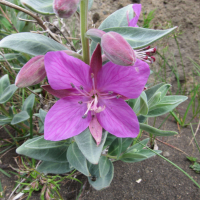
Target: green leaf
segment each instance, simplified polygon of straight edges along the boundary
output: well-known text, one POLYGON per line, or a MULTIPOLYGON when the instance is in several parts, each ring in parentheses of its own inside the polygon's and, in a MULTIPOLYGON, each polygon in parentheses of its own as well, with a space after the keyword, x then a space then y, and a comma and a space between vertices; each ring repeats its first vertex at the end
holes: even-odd
POLYGON ((109 187, 110 184, 113 178, 114 172, 114 168, 112 162, 110 162, 110 165, 109 170, 106 176, 102 177, 100 177, 99 170, 93 170, 92 169, 92 168, 96 169, 96 168, 98 169, 98 165, 91 165, 89 170, 91 175, 91 177, 88 177, 89 184, 90 183, 92 186, 94 188, 97 190, 100 190, 104 188, 109 187))
POLYGON ((19 154, 23 155, 39 160, 54 162, 64 163, 68 162, 66 156, 66 154, 68 147, 69 146, 65 145, 60 147, 47 149, 31 149, 26 147, 26 145, 27 145, 35 140, 38 140, 38 137, 31 139, 26 141, 24 144, 17 148, 16 152, 19 154))
POLYGON ((25 32, 23 33, 19 33, 10 35, 4 38, 0 41, 0 48, 8 48, 13 50, 18 51, 29 54, 35 56, 40 55, 44 55, 49 51, 54 51, 67 50, 67 48, 61 44, 43 35, 32 33, 25 32))
POLYGON ((87 159, 90 162, 94 164, 97 164, 99 160, 107 135, 107 131, 103 131, 101 143, 97 147, 96 143, 93 138, 89 130, 89 128, 88 128, 80 134, 74 137, 77 144, 79 148, 83 154, 87 159))
POLYGON ((20 113, 15 114, 11 122, 11 125, 14 125, 22 122, 25 121, 30 118, 29 114, 25 111, 21 111, 20 113))
POLYGON ((103 156, 101 156, 99 162, 98 167, 99 165, 99 173, 100 177, 105 177, 108 173, 110 168, 111 162, 107 157, 103 156))
POLYGON ((148 107, 147 98, 145 92, 143 91, 140 96, 140 110, 138 114, 137 112, 137 116, 139 113, 140 115, 144 115, 148 114, 148 107))
POLYGON ((4 57, 0 55, 0 62, 5 62, 5 60, 9 61, 11 61, 15 59, 17 59, 22 56, 18 53, 7 53, 9 54, 4 54, 4 57), (4 58, 5 56, 5 59, 4 58))
POLYGON ((158 40, 174 31, 177 27, 171 28, 172 29, 160 30, 148 29, 137 27, 113 27, 115 28, 111 28, 103 29, 103 31, 108 32, 113 31, 118 33, 123 36, 126 41, 130 44, 133 49, 139 49, 147 46, 158 40))
POLYGON ((152 87, 147 89, 147 90, 144 91, 146 94, 148 102, 150 101, 150 100, 157 91, 158 89, 164 85, 164 83, 160 83, 152 87))
POLYGON ((6 124, 9 124, 12 120, 12 118, 6 116, 0 115, 0 126, 2 126, 6 124))
POLYGON ((120 153, 121 155, 122 145, 122 138, 116 138, 112 143, 109 148, 108 150, 108 154, 112 156, 116 156, 119 157, 120 153))
POLYGON ((10 82, 8 74, 5 75, 0 78, 0 97, 2 95, 4 91, 10 84, 10 82))
POLYGON ((122 138, 122 148, 121 152, 123 152, 130 146, 133 141, 133 138, 122 138))
POLYGON ((104 146, 104 148, 110 145, 117 137, 109 133, 108 132, 107 136, 104 146))
POLYGON ((39 136, 41 137, 37 137, 37 139, 33 140, 35 141, 30 142, 26 145, 24 146, 31 149, 46 149, 55 148, 65 145, 67 145, 67 141, 66 140, 58 141, 54 141, 46 140, 45 141, 44 136, 39 136))
POLYGON ((146 117, 154 117, 162 115, 171 111, 178 106, 178 105, 186 100, 187 100, 188 97, 180 95, 171 95, 169 96, 165 96, 159 103, 154 106, 150 108, 148 114, 147 113, 146 117))
MULTIPOLYGON (((137 153, 129 153, 123 154, 120 158, 121 161, 129 163, 139 162, 149 158, 155 155, 157 155, 151 151, 146 149, 143 149, 137 153)), ((163 151, 155 150, 156 153, 160 153, 163 151)))
POLYGON ((42 109, 40 109, 39 112, 39 116, 41 120, 43 123, 44 125, 44 122, 47 112, 42 109))
MULTIPOLYGON (((106 18, 101 24, 98 29, 102 30, 105 29, 113 27, 121 27, 128 26, 127 15, 127 11, 129 14, 129 19, 130 19, 134 16, 132 6, 134 4, 131 4, 118 10, 113 13, 106 18)), ((90 51, 91 56, 97 44, 96 42, 92 42, 91 44, 90 51)))
POLYGON ((134 144, 134 145, 127 149, 125 153, 133 153, 141 151, 143 149, 143 145, 146 145, 148 143, 149 139, 150 138, 147 138, 143 140, 139 143, 134 144))
POLYGON ((28 8, 34 12, 44 15, 55 15, 53 9, 53 0, 24 0, 22 1, 24 6, 28 8))
POLYGON ((132 5, 134 4, 131 4, 118 10, 113 13, 106 18, 101 24, 98 29, 102 30, 113 27, 121 27, 128 26, 127 15, 127 11, 129 14, 129 18, 130 20, 133 16, 134 15, 133 12, 132 5))
POLYGON ((70 168, 70 166, 68 162, 64 163, 60 163, 54 162, 43 161, 37 168, 36 170, 41 173, 48 174, 48 173, 55 174, 63 174, 71 171, 72 170, 74 169, 72 168, 70 168))
POLYGON ((166 131, 158 129, 155 128, 151 126, 146 124, 140 123, 140 129, 141 129, 149 133, 154 135, 155 136, 172 136, 178 134, 177 132, 173 131, 166 131))
POLYGON ((80 172, 87 176, 89 176, 90 175, 88 169, 87 165, 87 161, 86 159, 78 147, 78 146, 75 141, 74 143, 71 144, 68 149, 67 154, 67 159, 72 166, 80 172))
POLYGON ((33 108, 35 99, 35 95, 33 94, 29 95, 29 96, 24 102, 22 107, 22 111, 26 111, 29 115, 30 117, 31 113, 31 112, 33 108))
POLYGON ((0 96, 0 104, 6 103, 13 95, 18 88, 14 85, 16 84, 11 84, 13 85, 10 85, 4 90, 0 96))
POLYGON ((148 102, 148 105, 149 109, 157 104, 161 99, 161 92, 156 93, 158 92, 156 92, 150 99, 148 102))

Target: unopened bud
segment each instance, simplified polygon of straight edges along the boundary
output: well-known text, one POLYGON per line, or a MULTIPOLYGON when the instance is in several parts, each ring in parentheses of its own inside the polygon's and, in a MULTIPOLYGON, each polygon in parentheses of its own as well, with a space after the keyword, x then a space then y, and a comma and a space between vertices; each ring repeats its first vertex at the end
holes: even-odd
POLYGON ((41 55, 34 57, 27 62, 21 69, 18 74, 15 81, 15 85, 20 88, 26 87, 40 83, 46 76, 46 73, 44 63, 44 55, 41 55))
POLYGON ((56 15, 61 18, 67 18, 71 17, 71 15, 75 13, 78 7, 79 2, 81 1, 79 0, 54 0, 53 5, 53 9, 56 15))
POLYGON ((101 41, 102 48, 107 58, 112 62, 118 65, 125 66, 133 66, 136 61, 136 56, 134 51, 128 42, 119 34, 115 32, 108 32, 102 36, 101 41))
POLYGON ((102 37, 105 33, 105 32, 99 29, 89 29, 86 33, 86 37, 90 38, 94 41, 96 42, 100 42, 102 37))

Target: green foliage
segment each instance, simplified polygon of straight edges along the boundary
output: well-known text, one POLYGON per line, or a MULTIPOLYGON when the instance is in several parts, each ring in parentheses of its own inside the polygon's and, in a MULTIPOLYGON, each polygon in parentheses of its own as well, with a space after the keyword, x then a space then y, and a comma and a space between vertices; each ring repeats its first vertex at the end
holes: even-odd
POLYGON ((151 11, 147 14, 147 17, 145 13, 143 13, 143 28, 150 28, 150 24, 153 19, 154 19, 155 15, 155 13, 156 9, 151 11))

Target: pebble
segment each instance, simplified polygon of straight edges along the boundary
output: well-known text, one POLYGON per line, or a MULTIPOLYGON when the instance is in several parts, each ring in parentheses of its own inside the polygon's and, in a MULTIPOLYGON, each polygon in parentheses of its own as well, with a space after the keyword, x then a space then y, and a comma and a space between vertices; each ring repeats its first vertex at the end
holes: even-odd
POLYGON ((169 157, 170 155, 170 153, 166 151, 164 152, 163 153, 164 158, 165 157, 169 157))

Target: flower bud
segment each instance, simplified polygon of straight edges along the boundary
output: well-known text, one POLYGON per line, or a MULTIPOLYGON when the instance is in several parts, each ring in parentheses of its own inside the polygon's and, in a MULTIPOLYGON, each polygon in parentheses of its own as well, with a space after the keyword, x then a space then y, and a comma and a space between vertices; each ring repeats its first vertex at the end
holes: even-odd
POLYGON ((133 66, 136 61, 136 56, 134 51, 128 42, 119 34, 115 32, 108 32, 102 36, 101 41, 102 48, 107 58, 112 62, 118 65, 125 66, 133 66))
POLYGON ((103 31, 99 29, 89 29, 86 33, 86 37, 88 37, 95 41, 96 42, 100 42, 100 40, 102 37, 106 32, 103 31))
POLYGON ((46 76, 46 73, 44 63, 44 55, 41 55, 34 57, 27 62, 21 69, 18 74, 15 81, 15 85, 20 88, 26 87, 40 83, 46 76))
POLYGON ((67 18, 71 17, 71 15, 75 13, 77 9, 78 5, 80 1, 81 0, 54 0, 53 5, 53 9, 56 15, 61 18, 67 18))

